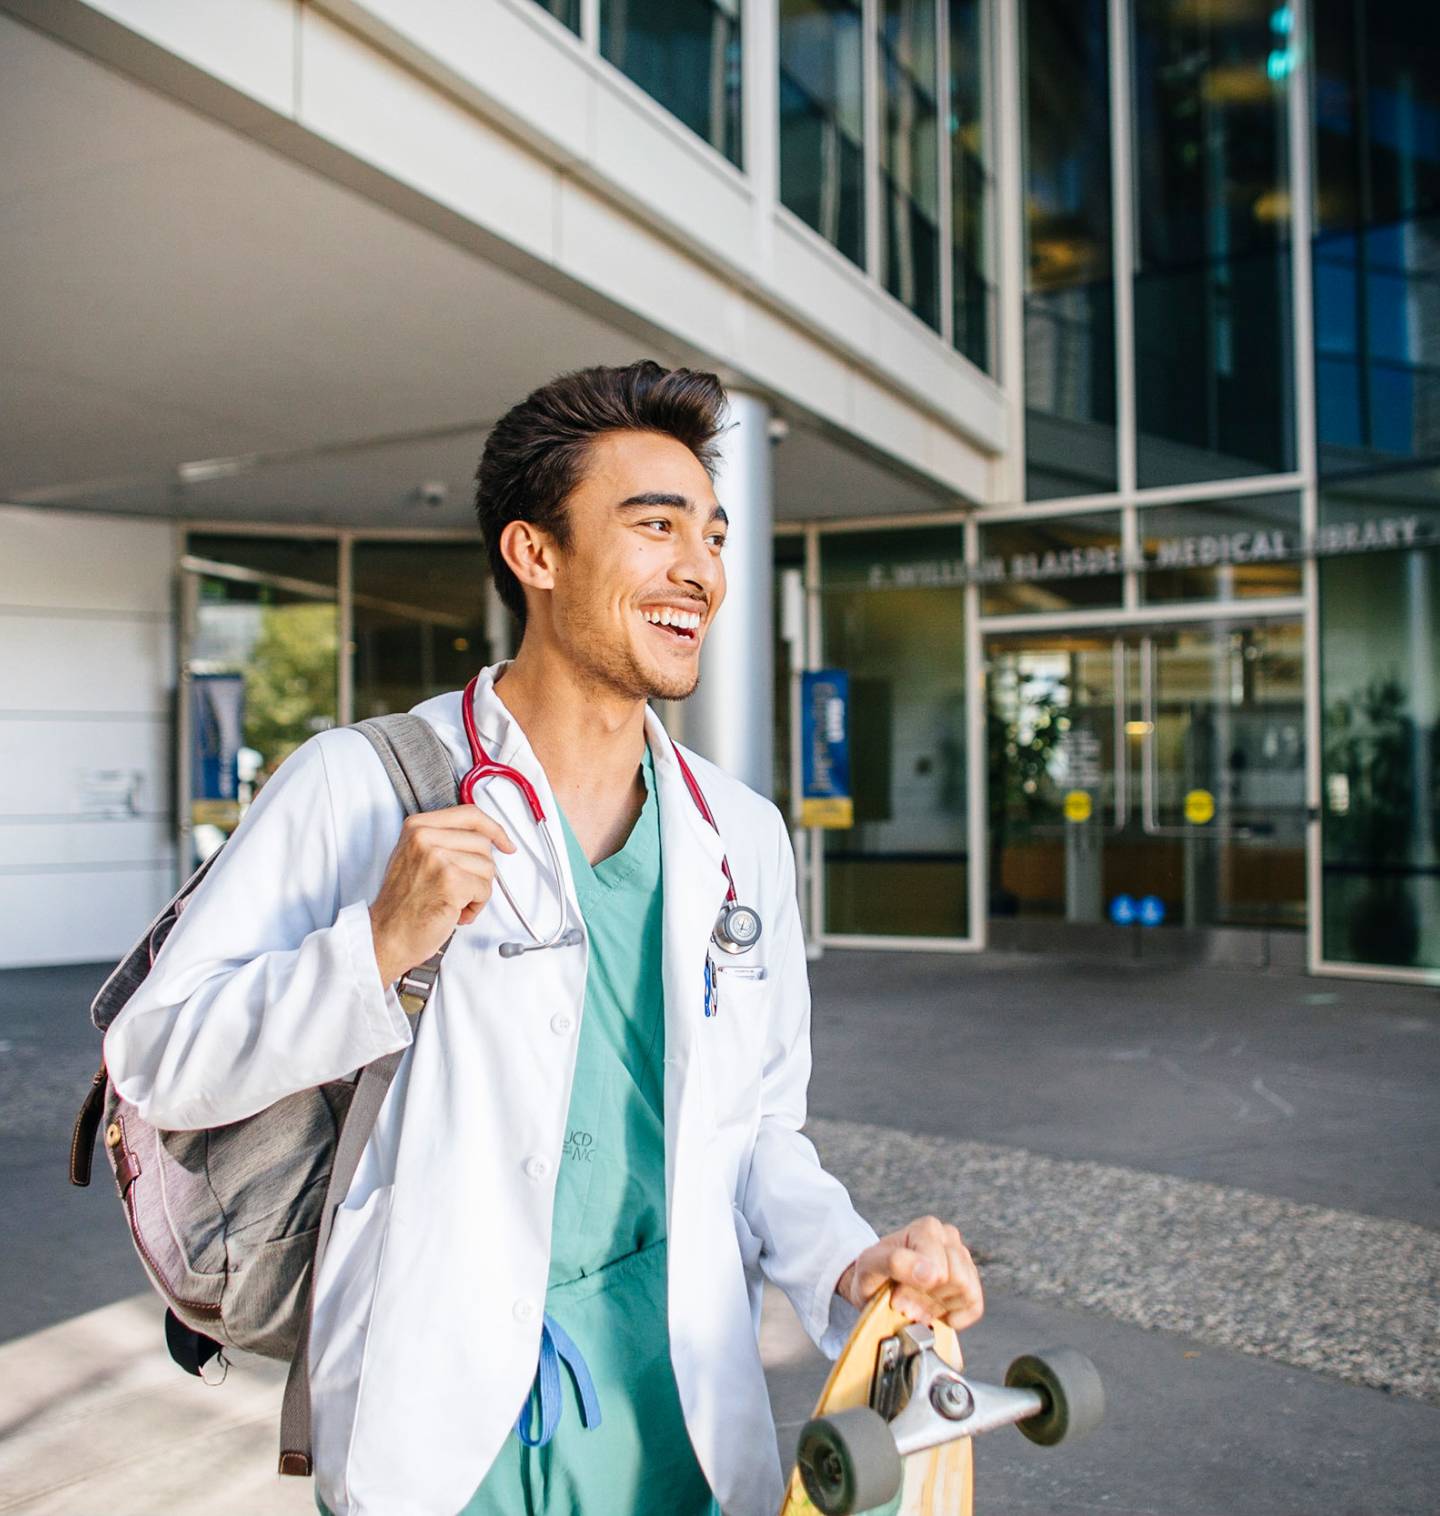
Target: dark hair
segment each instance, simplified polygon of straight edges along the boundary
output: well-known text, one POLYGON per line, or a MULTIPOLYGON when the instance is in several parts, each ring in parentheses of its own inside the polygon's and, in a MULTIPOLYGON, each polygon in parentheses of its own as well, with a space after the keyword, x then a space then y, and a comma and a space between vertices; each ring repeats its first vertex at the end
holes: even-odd
POLYGON ((526 611, 522 587, 501 554, 500 533, 513 520, 529 521, 547 531, 563 547, 570 541, 565 502, 581 480, 587 449, 602 434, 627 429, 669 435, 688 447, 713 479, 718 456, 716 444, 726 399, 724 388, 715 374, 683 368, 666 370, 650 359, 620 367, 597 366, 560 375, 534 391, 500 418, 487 438, 477 470, 476 508, 495 584, 502 601, 524 627, 526 611))

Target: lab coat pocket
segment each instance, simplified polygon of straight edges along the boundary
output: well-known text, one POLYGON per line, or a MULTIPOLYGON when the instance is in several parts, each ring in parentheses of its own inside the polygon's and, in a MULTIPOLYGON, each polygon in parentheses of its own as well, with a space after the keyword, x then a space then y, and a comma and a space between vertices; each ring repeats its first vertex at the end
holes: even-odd
POLYGON ((359 1402, 367 1333, 391 1208, 392 1186, 379 1186, 354 1207, 341 1206, 336 1213, 318 1283, 310 1344, 313 1451, 317 1494, 328 1510, 344 1509, 350 1504, 346 1487, 349 1450, 359 1402))
POLYGON ((342 1385, 357 1380, 387 1226, 393 1186, 378 1186, 357 1207, 340 1206, 335 1217, 318 1283, 311 1339, 312 1383, 322 1381, 340 1391, 342 1385))
POLYGON ((766 980, 749 978, 723 971, 719 975, 718 1008, 704 1029, 716 1119, 720 1125, 750 1125, 758 1116, 769 1003, 766 980))

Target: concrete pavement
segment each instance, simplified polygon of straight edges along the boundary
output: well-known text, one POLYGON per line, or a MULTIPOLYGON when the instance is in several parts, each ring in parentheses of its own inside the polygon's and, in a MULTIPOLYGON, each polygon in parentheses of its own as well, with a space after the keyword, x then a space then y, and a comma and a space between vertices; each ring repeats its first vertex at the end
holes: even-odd
MULTIPOLYGON (((989 1314, 965 1340, 971 1371, 997 1379, 1016 1352, 1068 1340, 1097 1359, 1110 1397, 1106 1426, 1087 1443, 1044 1452, 1006 1431, 977 1446, 977 1512, 1433 1512, 1440 1483, 1440 1164, 1440 997, 1432 991, 1264 974, 991 958, 832 953, 816 966, 811 1135, 879 1226, 931 1208, 958 1221, 985 1260, 989 1314)), ((237 1364, 227 1385, 211 1391, 169 1366, 151 1302, 103 1172, 88 1193, 63 1185, 69 1122, 98 1050, 83 1014, 97 969, 0 974, 0 1195, 7 1217, 0 1310, 0 1511, 155 1515, 310 1510, 308 1487, 272 1476, 278 1372, 272 1365, 237 1364)), ((783 1452, 790 1451, 825 1370, 780 1297, 770 1297, 762 1343, 783 1452)))

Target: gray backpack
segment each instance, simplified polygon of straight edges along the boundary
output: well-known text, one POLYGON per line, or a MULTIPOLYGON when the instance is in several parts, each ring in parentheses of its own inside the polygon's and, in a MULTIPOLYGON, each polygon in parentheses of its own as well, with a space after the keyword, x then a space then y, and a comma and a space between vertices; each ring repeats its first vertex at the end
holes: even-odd
MULTIPOLYGON (((173 1359, 197 1376, 228 1346, 292 1363, 282 1408, 280 1473, 311 1474, 308 1345, 312 1290, 336 1209, 343 1200, 402 1054, 397 1051, 346 1079, 297 1093, 242 1121, 209 1130, 170 1132, 150 1127, 115 1091, 102 1062, 77 1118, 70 1156, 70 1182, 88 1186, 96 1136, 103 1122, 105 1145, 136 1250, 153 1285, 167 1303, 166 1338, 173 1359)), ((407 814, 458 804, 456 779, 448 751, 428 723, 413 715, 393 715, 357 723, 381 759, 407 814)), ((202 863, 105 982, 92 1005, 92 1020, 103 1033, 146 977, 165 940, 219 852, 202 863)), ((439 972, 445 946, 396 985, 414 1033, 439 972)))

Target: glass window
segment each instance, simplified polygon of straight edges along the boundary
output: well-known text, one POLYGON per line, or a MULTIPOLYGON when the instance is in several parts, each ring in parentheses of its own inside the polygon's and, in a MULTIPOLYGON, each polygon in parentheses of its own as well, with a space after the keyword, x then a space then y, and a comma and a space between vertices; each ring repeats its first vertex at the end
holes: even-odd
POLYGON ((963 573, 947 585, 963 562, 963 535, 958 528, 827 535, 822 539, 823 655, 826 666, 847 669, 851 677, 850 746, 855 809, 852 828, 825 832, 826 930, 839 933, 953 937, 968 934, 968 850, 963 573))
POLYGON ((355 715, 357 719, 407 709, 433 695, 461 688, 478 668, 490 661, 486 640, 484 597, 488 571, 483 546, 464 542, 372 542, 356 542, 352 553, 355 715))
POLYGON ((979 367, 993 373, 992 343, 994 294, 990 237, 992 192, 987 104, 988 70, 981 0, 948 0, 949 49, 952 301, 954 346, 979 367))
POLYGON ((865 201, 862 13, 858 0, 781 0, 779 22, 779 137, 781 201, 860 267, 865 264, 865 201))
POLYGON ((1024 166, 1027 243, 1025 311, 1026 497, 1034 500, 1111 492, 1117 487, 1108 36, 1106 0, 1023 0, 1024 166))
POLYGON ((883 284, 929 326, 940 329, 940 265, 936 19, 935 0, 881 0, 879 11, 880 90, 883 284))
POLYGON ((1140 578, 1141 598, 1147 604, 1296 595, 1301 591, 1299 498, 1295 495, 1285 494, 1144 508, 1137 515, 1145 571, 1140 578))
POLYGON ((1440 12, 1433 6, 1374 7, 1357 0, 1314 0, 1316 223, 1313 260, 1319 453, 1321 472, 1331 476, 1402 460, 1440 456, 1440 12))
POLYGON ((1431 470, 1420 480, 1413 473, 1322 494, 1319 543, 1322 758, 1323 955, 1328 961, 1440 969, 1440 506, 1440 481, 1431 470))
POLYGON ((1293 66, 1291 8, 1268 0, 1136 0, 1133 13, 1134 156, 1136 185, 1134 308, 1138 484, 1146 487, 1293 469, 1295 461, 1286 103, 1293 66))
POLYGON ((599 50, 605 57, 679 119, 738 166, 742 166, 742 68, 739 0, 602 0, 599 50))
POLYGON ((1120 606, 1123 594, 1123 574, 1121 518, 1116 512, 1026 521, 1014 521, 981 526, 981 614, 1016 614, 1120 606))
POLYGON ((569 29, 578 36, 580 31, 580 0, 537 0, 538 4, 559 20, 569 29))
POLYGON ((190 777, 189 853, 181 860, 186 872, 216 849, 235 828, 253 796, 284 759, 313 734, 334 725, 338 717, 338 554, 334 540, 190 534, 186 567, 198 579, 194 622, 188 628, 186 683, 189 695, 190 777))

